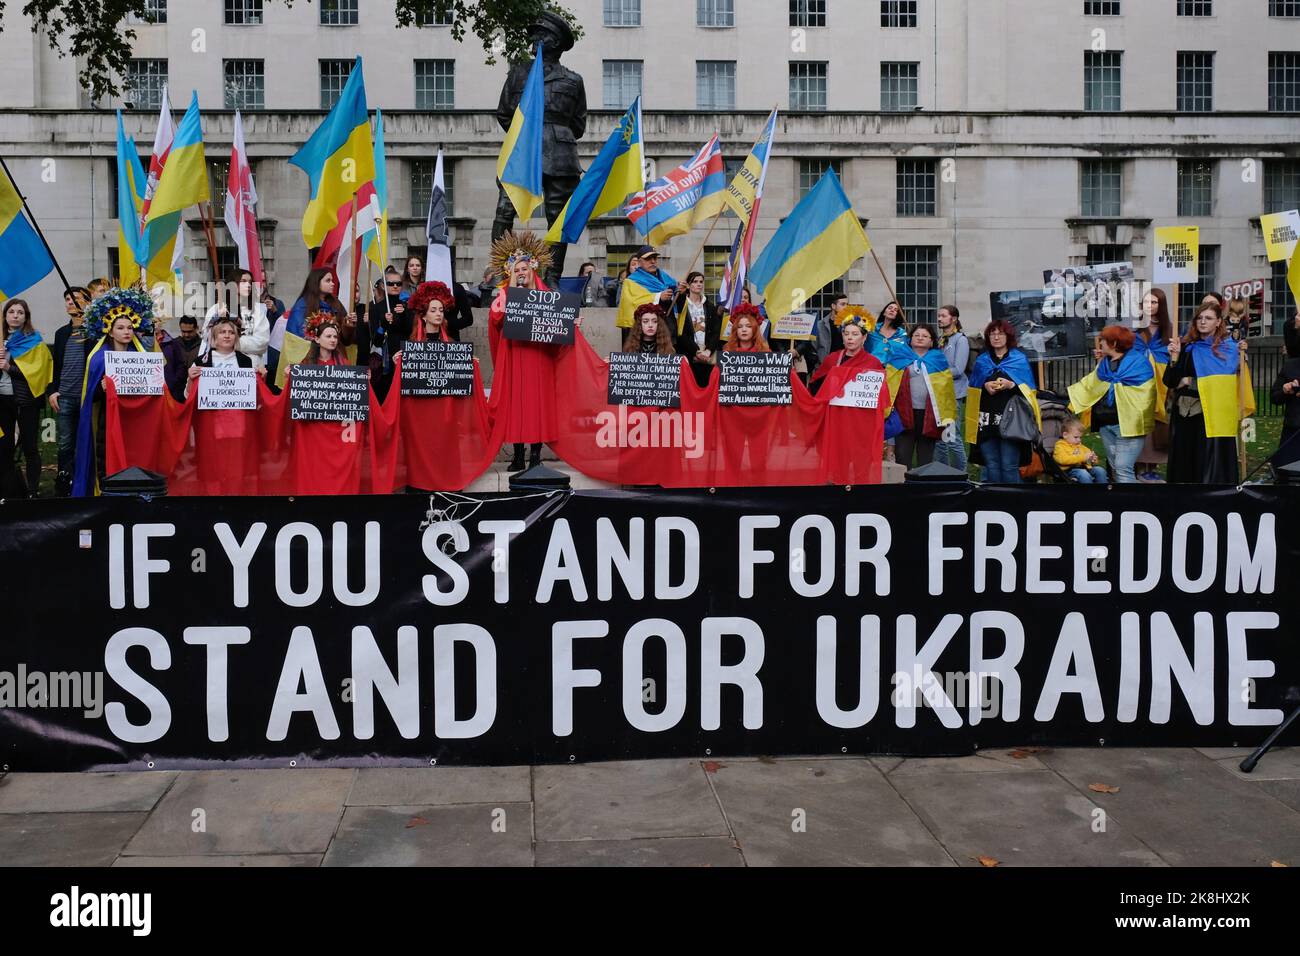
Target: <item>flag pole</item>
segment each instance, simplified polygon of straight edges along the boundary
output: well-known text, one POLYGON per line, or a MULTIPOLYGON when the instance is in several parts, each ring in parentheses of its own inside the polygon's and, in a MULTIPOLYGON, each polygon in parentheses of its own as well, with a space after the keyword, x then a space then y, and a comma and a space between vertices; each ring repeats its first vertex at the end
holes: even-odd
POLYGON ((702 256, 707 246, 707 244, 718 222, 726 210, 725 206, 716 214, 711 223, 706 235, 688 269, 686 275, 695 270, 696 265, 702 256))
POLYGON ((347 252, 352 261, 352 267, 350 281, 351 285, 349 303, 349 309, 354 315, 359 295, 358 290, 359 281, 360 249, 358 240, 357 225, 359 211, 358 206, 359 190, 354 192, 351 216, 352 235, 350 247, 347 252))
POLYGON ((218 259, 216 248, 214 227, 212 221, 211 200, 206 203, 198 205, 206 242, 209 260, 214 282, 218 282, 222 279, 219 274, 218 259))
POLYGON ((883 268, 873 246, 870 251, 874 262, 889 292, 892 301, 898 304, 900 318, 905 324, 906 316, 903 307, 898 301, 896 293, 883 268))
POLYGON ((0 167, 13 186, 20 199, 24 210, 28 218, 50 257, 55 268, 66 289, 71 287, 50 245, 16 181, 12 175, 4 159, 0 156, 0 167))

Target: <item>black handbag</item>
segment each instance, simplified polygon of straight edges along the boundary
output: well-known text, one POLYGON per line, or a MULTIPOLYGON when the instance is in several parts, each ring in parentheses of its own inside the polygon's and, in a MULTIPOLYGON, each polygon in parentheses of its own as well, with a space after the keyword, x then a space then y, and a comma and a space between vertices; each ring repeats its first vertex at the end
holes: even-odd
POLYGON ((1037 421, 1027 399, 1021 394, 1015 394, 1010 399, 1004 409, 998 426, 1000 437, 1005 440, 1026 442, 1032 444, 1040 440, 1041 432, 1037 421))

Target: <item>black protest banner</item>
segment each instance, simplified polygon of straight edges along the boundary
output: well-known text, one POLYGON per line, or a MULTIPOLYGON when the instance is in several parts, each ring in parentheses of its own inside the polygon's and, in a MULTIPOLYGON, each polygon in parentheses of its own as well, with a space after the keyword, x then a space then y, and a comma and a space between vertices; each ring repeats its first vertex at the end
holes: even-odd
POLYGON ((12 770, 223 765, 500 764, 699 755, 886 753, 939 755, 1018 745, 1217 746, 1256 744, 1300 698, 1300 596, 1284 575, 1300 563, 1300 491, 1289 489, 1042 488, 950 489, 905 486, 836 492, 819 488, 709 494, 616 492, 481 496, 458 522, 414 497, 21 501, 0 502, 0 576, 12 590, 0 643, 0 761, 12 770))
POLYGON ((367 422, 369 415, 369 381, 368 368, 356 366, 294 365, 290 377, 289 407, 291 419, 295 421, 346 421, 367 422))
POLYGON ((507 291, 506 309, 504 317, 503 333, 506 338, 519 341, 554 344, 573 344, 575 339, 575 324, 582 304, 578 294, 510 287, 507 291))
POLYGON ((775 406, 792 404, 790 373, 793 353, 724 352, 719 353, 720 374, 718 398, 719 405, 775 406))
POLYGON ((416 341, 407 341, 402 348, 401 391, 402 397, 464 397, 472 394, 474 382, 473 343, 416 341))
POLYGON ((636 353, 612 353, 609 357, 609 372, 607 401, 612 407, 621 405, 649 407, 680 408, 680 380, 683 358, 678 355, 666 356, 636 353))

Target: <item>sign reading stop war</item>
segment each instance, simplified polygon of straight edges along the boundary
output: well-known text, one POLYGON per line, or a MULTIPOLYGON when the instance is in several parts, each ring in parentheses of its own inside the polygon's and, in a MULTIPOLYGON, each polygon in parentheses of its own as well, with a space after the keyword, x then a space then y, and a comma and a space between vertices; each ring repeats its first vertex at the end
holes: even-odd
POLYGON ((295 421, 349 421, 368 422, 369 404, 368 368, 347 366, 294 365, 290 379, 290 418, 295 421))
POLYGON ((516 288, 508 288, 503 331, 506 338, 519 341, 554 344, 574 344, 575 326, 581 304, 580 295, 555 291, 516 288))
POLYGON ((680 355, 667 356, 633 353, 614 353, 609 356, 608 404, 612 406, 622 405, 648 407, 679 408, 681 403, 680 388, 680 376, 683 359, 680 355))
POLYGON ((105 377, 113 379, 118 396, 158 396, 163 394, 165 384, 164 373, 165 358, 161 353, 145 352, 126 352, 104 351, 105 377))
POLYGON ((402 397, 465 397, 472 394, 474 381, 473 346, 470 342, 408 341, 402 347, 401 393, 402 397))
POLYGON ((718 401, 720 405, 781 406, 792 404, 790 377, 792 353, 751 353, 723 352, 719 354, 720 378, 718 401))
POLYGON ((235 367, 201 368, 198 386, 198 407, 199 411, 216 410, 257 410, 257 375, 254 370, 235 367))

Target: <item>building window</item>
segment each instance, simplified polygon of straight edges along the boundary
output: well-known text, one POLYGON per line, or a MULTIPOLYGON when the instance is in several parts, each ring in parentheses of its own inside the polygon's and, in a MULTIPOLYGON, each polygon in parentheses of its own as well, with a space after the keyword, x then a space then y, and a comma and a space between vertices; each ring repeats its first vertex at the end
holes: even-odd
POLYGON ((260 59, 225 59, 223 63, 224 95, 225 109, 250 110, 265 109, 265 90, 264 61, 260 59))
POLYGON ((824 62, 793 61, 789 63, 789 82, 790 110, 827 110, 827 74, 828 64, 824 62))
MULTIPOLYGON (((422 159, 410 161, 411 217, 426 220, 436 169, 436 160, 422 159)), ((454 164, 444 158, 444 191, 446 210, 449 217, 453 215, 454 164)))
POLYGON ((1293 112, 1300 111, 1300 52, 1270 52, 1268 68, 1268 109, 1272 112, 1293 112))
POLYGON ((416 59, 415 64, 415 108, 423 110, 447 110, 454 109, 455 92, 455 61, 448 59, 416 59))
POLYGON ((435 10, 423 9, 416 15, 416 24, 420 27, 437 27, 454 25, 455 19, 454 11, 449 9, 444 13, 439 13, 435 10))
POLYGON ((355 61, 347 59, 323 59, 319 61, 320 79, 320 97, 321 109, 329 110, 336 104, 347 81, 355 61))
POLYGON ((809 297, 801 308, 800 312, 816 314, 829 311, 835 299, 844 294, 845 285, 842 277, 836 279, 809 297))
POLYGON ((263 0, 224 0, 224 22, 228 25, 259 25, 263 23, 263 0))
POLYGON ((898 159, 896 163, 896 207, 898 217, 937 216, 937 161, 933 159, 898 159))
POLYGON ((358 16, 358 0, 320 0, 320 24, 328 26, 338 26, 357 25, 359 21, 358 16))
POLYGON ((725 28, 735 26, 734 7, 734 0, 697 0, 697 25, 703 27, 725 28))
POLYGON ((826 0, 790 0, 789 7, 789 25, 793 27, 809 28, 810 27, 826 27, 826 0))
POLYGON ((697 108, 701 110, 727 110, 735 108, 736 61, 697 61, 697 108))
POLYGON ((1264 334, 1280 334, 1286 323, 1292 322, 1298 310, 1296 299, 1290 289, 1287 275, 1289 263, 1284 260, 1271 264, 1269 317, 1271 318, 1271 330, 1264 330, 1264 334))
POLYGON ((918 105, 918 84, 919 64, 915 62, 881 62, 881 111, 914 111, 918 105))
POLYGON ((1177 57, 1176 98, 1176 109, 1180 112, 1208 112, 1213 110, 1214 52, 1200 51, 1198 52, 1178 52, 1177 57))
POLYGON ((898 246, 896 250, 896 289, 898 300, 906 315, 906 320, 909 326, 921 323, 934 325, 939 305, 939 286, 940 246, 898 246))
POLYGON ((209 179, 209 188, 211 203, 211 209, 214 220, 220 220, 224 215, 224 204, 228 186, 230 161, 228 157, 223 159, 209 159, 207 163, 209 179))
POLYGON ((1218 292, 1217 279, 1217 269, 1219 246, 1201 245, 1199 251, 1198 282, 1179 284, 1178 289, 1179 312, 1178 321, 1180 330, 1188 327, 1204 296, 1211 292, 1218 292))
POLYGON ((1120 0, 1084 0, 1084 16, 1121 16, 1121 5, 1120 0))
POLYGON ((617 109, 626 110, 642 91, 642 78, 643 62, 639 60, 604 60, 603 65, 603 104, 606 109, 617 109))
POLYGON ((1177 15, 1183 17, 1208 17, 1213 15, 1213 5, 1212 0, 1177 0, 1177 15))
POLYGON ((1084 106, 1085 111, 1119 111, 1121 107, 1122 61, 1122 51, 1095 52, 1090 50, 1084 53, 1084 85, 1085 89, 1084 106))
POLYGON ((167 24, 167 0, 144 0, 144 15, 129 14, 127 18, 130 24, 167 24))
POLYGON ((706 246, 704 252, 700 269, 705 278, 706 294, 715 294, 720 286, 731 251, 729 246, 706 246))
POLYGON ((1213 215, 1214 181, 1214 163, 1209 161, 1191 160, 1179 160, 1177 171, 1177 214, 1181 217, 1208 217, 1213 215))
POLYGON ((1080 163, 1080 199, 1081 215, 1087 217, 1117 217, 1121 214, 1122 202, 1122 167, 1120 161, 1108 160, 1085 160, 1080 163))
POLYGON ((917 0, 881 0, 881 27, 886 28, 917 28, 917 0))
POLYGON ((125 88, 125 97, 130 108, 156 110, 161 108, 163 91, 168 79, 168 63, 166 59, 133 59, 129 60, 125 88))
POLYGON ((1268 16, 1272 17, 1289 18, 1300 18, 1300 0, 1269 0, 1268 16))
POLYGON ((1105 265, 1130 261, 1129 245, 1120 244, 1088 244, 1086 258, 1086 265, 1091 266, 1105 265))
POLYGON ((603 0, 603 24, 608 27, 639 27, 641 23, 641 0, 603 0))
POLYGON ((843 166, 842 161, 829 159, 800 159, 797 165, 796 201, 803 198, 817 183, 828 170, 833 170, 839 178, 843 179, 843 166))
POLYGON ((1264 213, 1278 213, 1300 208, 1300 160, 1265 160, 1263 189, 1264 213))

